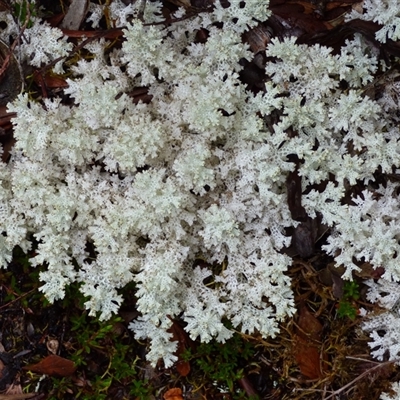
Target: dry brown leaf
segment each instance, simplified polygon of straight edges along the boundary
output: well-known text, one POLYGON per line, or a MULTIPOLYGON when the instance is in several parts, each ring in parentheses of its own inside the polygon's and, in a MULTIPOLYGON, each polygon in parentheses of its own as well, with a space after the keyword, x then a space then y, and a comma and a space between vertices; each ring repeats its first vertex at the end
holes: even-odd
POLYGON ((297 334, 294 337, 294 354, 301 373, 306 377, 310 379, 318 379, 322 377, 323 373, 321 366, 321 359, 319 341, 320 343, 322 329, 322 325, 313 314, 312 314, 304 304, 300 306, 297 334))
POLYGON ((49 339, 46 344, 46 346, 50 353, 55 354, 56 354, 59 348, 59 341, 56 339, 49 339))
POLYGON ((64 358, 56 355, 49 355, 42 360, 36 364, 30 365, 23 367, 23 369, 42 374, 46 374, 51 376, 55 376, 66 377, 71 375, 75 372, 76 368, 75 363, 70 360, 64 358))
POLYGON ((188 375, 190 372, 190 364, 188 361, 178 360, 175 365, 176 369, 180 376, 184 377, 188 375))
POLYGON ((38 73, 34 73, 33 77, 36 84, 40 87, 44 86, 48 88, 65 88, 69 86, 66 80, 63 78, 59 76, 53 76, 49 74, 47 74, 43 76, 38 73))
POLYGON ((173 388, 169 390, 163 395, 164 400, 183 400, 182 391, 180 388, 173 388))
POLYGON ((320 338, 323 327, 316 317, 311 313, 305 305, 300 306, 298 323, 297 324, 299 328, 298 333, 299 336, 305 338, 303 339, 308 339, 313 340, 319 342, 320 338))
POLYGON ((301 374, 310 379, 317 379, 321 378, 322 374, 320 363, 320 353, 318 347, 313 344, 308 342, 303 338, 295 334, 294 342, 295 354, 295 358, 300 370, 301 374))
POLYGON ((359 277, 365 279, 378 279, 382 277, 382 276, 385 272, 385 268, 381 266, 376 267, 376 268, 371 264, 367 262, 364 262, 360 267, 360 271, 354 271, 354 274, 359 277))
POLYGON ((190 345, 190 340, 188 335, 186 331, 174 320, 169 332, 173 334, 172 340, 178 342, 177 351, 176 349, 175 355, 179 358, 175 366, 178 373, 182 376, 187 376, 190 371, 190 364, 188 361, 184 361, 181 357, 183 352, 185 352, 190 345))
POLYGON ((244 33, 243 38, 249 45, 252 51, 256 54, 260 52, 265 51, 267 46, 269 43, 271 38, 271 34, 268 30, 264 25, 259 25, 248 31, 244 33))

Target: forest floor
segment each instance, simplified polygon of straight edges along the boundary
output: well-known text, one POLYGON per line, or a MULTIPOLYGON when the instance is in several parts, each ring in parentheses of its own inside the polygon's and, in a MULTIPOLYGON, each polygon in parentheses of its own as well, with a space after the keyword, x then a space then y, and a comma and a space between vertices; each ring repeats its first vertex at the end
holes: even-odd
POLYGON ((41 269, 29 266, 29 257, 16 248, 13 261, 7 270, 0 271, 0 390, 4 391, 0 399, 116 399, 163 399, 167 400, 196 399, 316 399, 378 399, 381 391, 388 391, 391 383, 400 379, 400 370, 391 362, 376 362, 369 355, 368 338, 360 328, 359 308, 374 309, 364 299, 365 288, 360 278, 344 283, 326 256, 320 253, 307 260, 295 259, 288 273, 292 280, 298 312, 296 316, 282 324, 280 333, 275 339, 264 339, 256 335, 249 336, 238 333, 224 344, 213 342, 203 344, 190 340, 179 321, 174 321, 173 328, 174 337, 179 343, 179 361, 173 368, 165 369, 161 361, 154 369, 146 360, 146 344, 135 340, 127 325, 136 316, 134 288, 126 287, 122 292, 125 301, 118 315, 103 323, 90 316, 84 307, 84 298, 75 285, 69 286, 64 300, 49 304, 39 290, 38 275, 41 269))
MULTIPOLYGON (((173 321, 172 333, 179 344, 177 353, 179 360, 173 368, 165 369, 161 362, 154 368, 145 359, 148 343, 136 341, 127 325, 137 316, 134 287, 127 286, 120 292, 125 300, 118 314, 105 323, 88 316, 78 285, 69 286, 64 300, 49 304, 39 290, 39 273, 46 268, 32 268, 29 263, 30 254, 25 254, 17 248, 9 268, 0 272, 0 399, 84 399, 162 399, 166 400, 197 399, 269 399, 274 400, 319 399, 343 399, 374 400, 379 398, 381 392, 390 390, 390 383, 400 380, 400 369, 390 361, 378 362, 371 358, 367 335, 361 331, 359 310, 380 311, 366 301, 364 279, 378 277, 379 272, 364 264, 363 275, 355 276, 352 282, 343 281, 331 258, 320 250, 326 236, 322 235, 315 244, 312 255, 306 258, 293 254, 293 263, 288 271, 298 312, 294 317, 281 324, 280 333, 274 338, 264 339, 257 335, 248 336, 238 332, 224 344, 213 342, 202 344, 189 338, 181 321, 173 321)), ((254 52, 261 55, 272 36, 296 35, 301 43, 319 43, 336 48, 357 32, 367 37, 388 61, 400 55, 398 43, 379 44, 373 39, 377 26, 359 21, 344 23, 344 13, 359 3, 355 1, 270 1, 273 17, 244 36, 254 52)), ((66 84, 61 76, 33 74, 28 88, 44 96, 52 96, 66 84)), ((258 61, 246 64, 241 77, 250 90, 257 91, 262 87, 263 72, 258 61)), ((166 17, 182 5, 195 13, 212 6, 212 0, 164 0, 166 17)), ((65 15, 60 11, 68 9, 67 2, 36 1, 53 15, 47 20, 56 27, 65 15)), ((4 131, 1 140, 6 149, 12 146, 12 128, 6 112, 0 112, 0 126, 4 131)), ((2 0, 0 6, 7 10, 8 1, 2 0)))

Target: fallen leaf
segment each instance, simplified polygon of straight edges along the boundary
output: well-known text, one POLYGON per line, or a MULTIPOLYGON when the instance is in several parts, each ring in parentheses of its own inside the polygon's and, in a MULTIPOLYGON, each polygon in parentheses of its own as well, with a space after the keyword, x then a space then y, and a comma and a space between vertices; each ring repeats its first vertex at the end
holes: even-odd
POLYGON ((56 354, 59 348, 59 341, 56 339, 49 339, 46 344, 46 346, 50 353, 55 354, 56 354))
POLYGON ((56 355, 49 355, 42 360, 36 364, 29 365, 23 367, 23 369, 42 374, 46 374, 52 376, 66 377, 71 375, 75 372, 76 368, 75 363, 70 360, 64 358, 56 355))
POLYGON ((190 364, 188 361, 180 360, 178 361, 177 361, 175 365, 176 369, 180 376, 184 377, 188 375, 190 372, 190 364))
POLYGON ((305 339, 309 339, 319 342, 320 338, 323 327, 316 317, 311 313, 305 305, 301 305, 299 312, 299 317, 297 325, 298 325, 298 335, 305 339))
POLYGON ((313 314, 309 311, 305 305, 300 306, 297 332, 294 336, 294 352, 295 358, 300 370, 301 374, 310 379, 318 379, 322 377, 323 373, 321 366, 320 341, 322 329, 322 325, 313 314))
POLYGON ((173 388, 169 390, 163 395, 164 400, 183 400, 182 394, 182 390, 179 388, 173 388))
POLYGON ((295 358, 300 370, 301 374, 310 379, 317 379, 321 378, 322 374, 320 363, 320 355, 318 347, 308 342, 303 338, 295 334, 294 344, 295 348, 295 358))
POLYGON ((255 54, 266 50, 266 48, 269 43, 271 38, 271 34, 268 30, 264 25, 260 25, 250 30, 245 32, 243 36, 244 40, 248 43, 251 49, 255 54))
POLYGON ((367 262, 364 262, 360 267, 360 271, 354 271, 354 274, 359 277, 365 280, 368 279, 378 279, 382 277, 382 276, 385 272, 385 268, 381 266, 376 267, 371 264, 367 262))
POLYGON ((175 367, 178 373, 182 376, 187 376, 190 371, 190 363, 182 359, 182 355, 187 349, 190 345, 190 340, 188 335, 186 331, 174 320, 169 332, 173 334, 172 340, 178 342, 177 350, 176 350, 175 354, 178 358, 178 360, 175 364, 175 367))
POLYGON ((47 74, 43 76, 38 73, 34 73, 33 77, 36 84, 41 88, 44 84, 47 88, 65 88, 69 86, 66 80, 63 78, 59 76, 53 76, 49 74, 47 74))

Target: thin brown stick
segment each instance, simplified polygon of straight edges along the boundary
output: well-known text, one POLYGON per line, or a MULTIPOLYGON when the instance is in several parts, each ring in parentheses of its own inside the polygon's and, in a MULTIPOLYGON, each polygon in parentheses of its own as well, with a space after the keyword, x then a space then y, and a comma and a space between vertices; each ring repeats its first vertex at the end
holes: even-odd
POLYGON ((43 74, 58 62, 69 57, 73 56, 76 52, 80 50, 87 44, 93 41, 94 40, 110 35, 110 33, 115 33, 115 38, 117 38, 123 35, 123 33, 122 29, 118 28, 114 28, 114 29, 107 30, 103 32, 99 31, 98 33, 93 36, 86 39, 76 46, 69 52, 67 56, 61 56, 55 59, 40 69, 39 68, 38 73, 43 74))
POLYGON ((376 365, 363 373, 341 388, 333 392, 327 397, 323 400, 328 400, 339 394, 350 387, 355 383, 374 371, 378 369, 387 365, 395 363, 400 361, 400 359, 394 359, 396 360, 387 361, 383 363, 376 365))
MULTIPOLYGON (((7 303, 0 306, 0 309, 3 309, 20 300, 27 296, 33 292, 37 290, 37 287, 36 287, 23 294, 12 300, 8 302, 7 303)), ((15 294, 14 292, 13 294, 15 294)), ((4 288, 4 285, 3 286, 4 288)))
MULTIPOLYGON (((69 57, 73 56, 76 52, 80 50, 87 44, 95 40, 103 37, 116 39, 123 36, 123 28, 114 28, 103 31, 91 31, 86 33, 88 34, 83 34, 83 36, 90 35, 90 36, 70 51, 67 56, 61 56, 55 59, 43 67, 36 72, 43 75, 43 74, 52 67, 58 62, 69 57)), ((203 12, 210 12, 211 7, 208 9, 203 9, 176 19, 171 18, 158 22, 148 23, 144 23, 143 26, 165 25, 174 23, 189 19, 203 12)), ((63 33, 67 36, 76 37, 80 37, 79 31, 73 31, 63 30, 63 33)), ((145 1, 143 4, 146 5, 145 1)))

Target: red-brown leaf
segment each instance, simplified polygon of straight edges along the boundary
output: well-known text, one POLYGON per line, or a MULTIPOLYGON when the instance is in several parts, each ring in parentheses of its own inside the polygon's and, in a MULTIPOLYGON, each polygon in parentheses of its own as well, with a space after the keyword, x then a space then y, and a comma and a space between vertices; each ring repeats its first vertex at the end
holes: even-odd
POLYGON ((179 388, 173 388, 169 390, 163 395, 164 400, 183 400, 182 394, 182 390, 179 388))
POLYGON ((308 342, 303 338, 297 335, 296 335, 294 340, 295 352, 295 358, 300 370, 301 374, 310 379, 319 379, 322 375, 321 366, 320 355, 318 347, 313 344, 308 342))
POLYGON ((76 368, 75 364, 72 361, 56 355, 49 355, 42 360, 36 364, 34 364, 23 367, 23 369, 42 374, 46 374, 52 376, 66 377, 71 375, 75 372, 76 368))
POLYGON ((180 376, 184 377, 188 375, 190 371, 190 363, 187 361, 182 360, 178 360, 175 365, 176 369, 180 376))
POLYGON ((304 304, 300 308, 299 313, 298 328, 299 326, 298 335, 306 339, 310 339, 316 341, 320 340, 321 333, 323 328, 321 323, 318 320, 308 309, 304 304))
POLYGON ((182 359, 182 355, 190 345, 190 340, 188 335, 180 325, 176 321, 172 321, 174 322, 169 330, 173 336, 172 340, 178 342, 177 351, 176 349, 175 355, 179 358, 175 366, 178 373, 182 376, 187 376, 190 371, 190 363, 182 359))
POLYGON ((43 87, 43 83, 47 88, 65 88, 69 86, 66 80, 63 78, 59 76, 52 76, 48 74, 47 74, 43 77, 38 74, 34 74, 34 79, 36 83, 39 87, 43 87))
POLYGON ((301 373, 306 377, 310 379, 318 379, 322 377, 320 347, 319 343, 321 338, 322 326, 315 316, 309 311, 305 305, 300 305, 297 334, 294 337, 294 354, 301 373))

